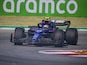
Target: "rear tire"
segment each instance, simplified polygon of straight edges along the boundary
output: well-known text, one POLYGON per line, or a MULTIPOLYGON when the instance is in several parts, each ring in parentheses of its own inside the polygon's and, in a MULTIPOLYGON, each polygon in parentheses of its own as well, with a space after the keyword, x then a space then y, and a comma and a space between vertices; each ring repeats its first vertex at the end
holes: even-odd
POLYGON ((78 37, 78 32, 76 28, 69 28, 68 30, 67 28, 66 35, 66 42, 71 45, 77 45, 78 37))
POLYGON ((19 40, 19 39, 23 38, 25 34, 23 33, 25 32, 24 28, 21 28, 19 27, 15 29, 14 37, 15 41, 14 45, 22 45, 24 43, 19 40))
POLYGON ((63 47, 64 45, 64 31, 62 30, 57 30, 55 34, 54 40, 55 38, 54 43, 55 41, 55 47, 63 47))

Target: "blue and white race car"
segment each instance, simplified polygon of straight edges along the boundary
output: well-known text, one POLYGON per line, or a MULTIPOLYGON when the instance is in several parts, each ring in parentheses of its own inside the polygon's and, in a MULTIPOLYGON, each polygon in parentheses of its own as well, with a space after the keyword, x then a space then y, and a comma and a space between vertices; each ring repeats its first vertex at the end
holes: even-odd
POLYGON ((30 26, 27 32, 25 32, 25 29, 20 27, 15 28, 15 29, 14 33, 11 33, 11 37, 10 41, 13 43, 15 44, 13 45, 23 45, 23 43, 26 43, 36 45, 42 46, 43 44, 48 45, 54 45, 56 47, 62 47, 69 44, 72 45, 77 45, 78 39, 78 32, 76 28, 70 28, 71 21, 70 23, 70 21, 56 20, 42 20, 42 22, 37 24, 37 26, 30 26), (66 26, 65 30, 59 29, 58 25, 59 26, 66 26))

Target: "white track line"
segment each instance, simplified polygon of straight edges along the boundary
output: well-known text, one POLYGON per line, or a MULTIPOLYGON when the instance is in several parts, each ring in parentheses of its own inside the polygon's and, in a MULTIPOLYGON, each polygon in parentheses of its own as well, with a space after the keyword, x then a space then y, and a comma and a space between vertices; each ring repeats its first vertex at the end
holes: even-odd
POLYGON ((76 51, 79 51, 80 52, 84 50, 41 50, 37 52, 43 54, 44 54, 57 55, 61 55, 74 57, 87 57, 87 55, 79 54, 75 54, 76 51))

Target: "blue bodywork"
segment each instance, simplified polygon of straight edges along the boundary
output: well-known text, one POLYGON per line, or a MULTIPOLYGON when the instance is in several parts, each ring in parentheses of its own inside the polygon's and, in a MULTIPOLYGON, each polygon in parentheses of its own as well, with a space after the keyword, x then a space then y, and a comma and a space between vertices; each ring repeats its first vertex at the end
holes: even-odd
POLYGON ((38 40, 43 32, 43 30, 41 29, 36 29, 34 33, 34 36, 32 38, 32 42, 34 42, 38 41, 38 40))
POLYGON ((44 25, 48 25, 47 24, 46 22, 39 23, 43 26, 40 28, 38 27, 39 28, 35 28, 33 37, 32 38, 32 42, 38 42, 38 41, 44 32, 45 33, 50 33, 54 32, 54 31, 56 28, 55 23, 51 22, 50 23, 49 25, 48 23, 49 27, 50 28, 45 29, 47 28, 44 28, 44 25))

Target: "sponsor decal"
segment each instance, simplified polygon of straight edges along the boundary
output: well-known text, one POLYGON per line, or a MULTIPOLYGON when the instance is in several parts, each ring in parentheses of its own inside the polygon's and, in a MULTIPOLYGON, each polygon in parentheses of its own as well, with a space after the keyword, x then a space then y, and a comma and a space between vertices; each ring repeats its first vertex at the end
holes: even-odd
POLYGON ((87 7, 86 9, 87 3, 86 5, 87 0, 81 1, 83 0, 0 0, 0 15, 17 15, 24 16, 22 15, 29 16, 87 16, 86 11, 87 13, 87 7))

